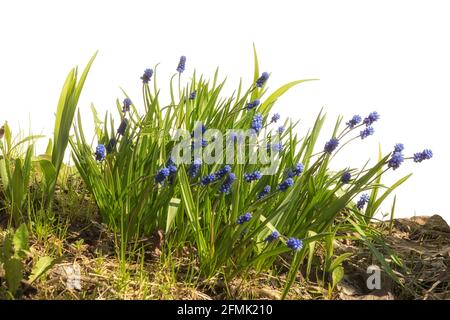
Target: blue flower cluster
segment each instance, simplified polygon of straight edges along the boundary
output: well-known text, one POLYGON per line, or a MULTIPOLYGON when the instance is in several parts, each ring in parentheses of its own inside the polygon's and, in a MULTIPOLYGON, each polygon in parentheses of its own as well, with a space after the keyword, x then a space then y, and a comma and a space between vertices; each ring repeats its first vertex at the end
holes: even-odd
POLYGON ((363 122, 366 126, 370 126, 371 125, 375 122, 379 120, 380 116, 375 110, 374 112, 370 113, 363 121, 363 122))
POLYGON ((394 147, 394 152, 402 152, 404 149, 404 145, 401 143, 397 143, 394 147))
POLYGON ((279 143, 275 143, 271 145, 269 142, 267 145, 267 151, 271 151, 272 149, 272 151, 278 153, 276 152, 281 152, 281 151, 283 147, 282 142, 277 142, 279 143))
POLYGON ((236 177, 234 173, 229 173, 227 177, 221 186, 220 186, 218 191, 221 193, 223 193, 227 194, 231 191, 231 187, 236 178, 236 177))
POLYGON ((145 70, 143 75, 141 76, 141 80, 142 80, 144 84, 148 84, 149 80, 150 81, 153 74, 153 69, 149 69, 151 68, 145 70))
POLYGON ((277 133, 281 135, 283 132, 284 132, 285 128, 284 126, 281 126, 277 128, 277 133))
POLYGON ((351 178, 351 173, 347 171, 343 173, 341 177, 341 182, 344 184, 348 184, 350 182, 351 178))
POLYGON ((131 99, 127 98, 126 97, 123 101, 123 106, 122 110, 125 114, 125 112, 129 112, 130 111, 130 107, 132 103, 131 99))
POLYGON ((176 176, 177 170, 177 168, 174 159, 171 157, 170 156, 167 162, 166 166, 169 170, 169 182, 172 184, 176 176))
POLYGON ((206 126, 204 124, 200 123, 195 130, 191 133, 191 137, 193 137, 197 135, 199 136, 203 134, 206 132, 206 126), (201 134, 200 133, 201 131, 201 134))
POLYGON ((243 215, 239 216, 236 222, 236 223, 241 225, 246 222, 250 221, 252 217, 252 214, 249 212, 248 212, 243 215))
POLYGON ((348 128, 352 129, 362 121, 362 118, 358 115, 354 115, 346 124, 348 128))
POLYGON ((257 79, 255 84, 257 88, 258 87, 261 88, 265 83, 268 79, 269 78, 269 74, 267 72, 263 72, 259 78, 257 79))
POLYGON ((192 150, 196 150, 208 146, 208 141, 202 138, 201 140, 195 139, 191 142, 191 148, 192 150))
POLYGON ((431 150, 430 149, 426 149, 421 152, 415 153, 413 157, 414 161, 414 162, 419 163, 425 160, 428 160, 432 158, 433 156, 433 154, 431 150))
POLYGON ((391 157, 391 158, 388 163, 388 167, 393 168, 393 170, 394 170, 400 167, 401 163, 404 161, 404 157, 402 153, 400 152, 394 152, 391 157))
POLYGON ((251 182, 257 180, 259 180, 262 176, 260 171, 256 170, 250 173, 246 173, 244 174, 244 178, 246 182, 251 182))
POLYGON ((99 144, 96 148, 95 155, 97 161, 103 161, 105 159, 106 155, 106 149, 104 145, 103 144, 99 144))
POLYGON ((126 120, 128 119, 123 118, 120 124, 118 130, 117 128, 117 132, 118 134, 123 136, 125 133, 128 121, 126 120))
POLYGON ((326 143, 324 149, 325 152, 330 154, 337 148, 339 144, 339 140, 336 138, 334 137, 327 142, 326 143))
POLYGON ((158 183, 162 184, 166 178, 168 178, 170 174, 170 170, 167 168, 163 168, 159 170, 155 176, 155 182, 158 183))
POLYGON ((255 114, 252 120, 251 127, 254 130, 258 133, 262 128, 263 126, 263 118, 261 114, 255 114))
POLYGON ((261 192, 257 194, 257 200, 261 199, 269 194, 271 190, 271 186, 270 185, 266 185, 261 192))
POLYGON ((290 187, 294 185, 294 180, 292 178, 288 178, 282 182, 278 185, 278 189, 281 191, 285 191, 286 190, 290 187))
POLYGON ((279 238, 280 234, 276 231, 273 231, 270 235, 265 238, 265 241, 270 243, 271 242, 272 242, 279 238))
POLYGON ((367 203, 368 203, 369 199, 369 195, 367 194, 362 194, 356 205, 356 207, 360 210, 362 210, 367 203))
POLYGON ((180 73, 183 73, 185 69, 186 58, 185 56, 181 56, 176 71, 180 73))
POLYGON ((298 251, 302 249, 303 248, 303 244, 302 240, 292 237, 286 241, 286 246, 295 251, 298 251))
POLYGON ((240 132, 231 132, 229 135, 229 142, 235 143, 234 142, 241 144, 245 141, 245 134, 244 134, 240 132))
POLYGON ((373 127, 369 126, 366 127, 366 128, 361 131, 360 130, 360 135, 361 139, 364 139, 374 134, 374 130, 373 127))
POLYGON ((256 99, 254 101, 247 103, 247 109, 250 110, 256 107, 260 104, 260 100, 256 99))
POLYGON ((276 123, 280 118, 280 114, 276 113, 272 116, 271 121, 271 123, 276 123))
POLYGON ((197 92, 196 90, 195 90, 191 92, 189 96, 190 101, 191 100, 194 100, 196 98, 197 92))
POLYGON ((232 174, 231 173, 231 168, 228 164, 221 169, 217 171, 202 178, 200 183, 204 186, 214 182, 221 179, 228 173, 232 174))
POLYGON ((231 169, 230 165, 225 165, 223 168, 214 173, 214 175, 215 175, 217 179, 219 179, 223 178, 226 174, 231 172, 231 169))
POLYGON ((290 178, 294 178, 292 177, 298 176, 303 172, 304 168, 303 164, 301 163, 297 163, 294 168, 289 170, 287 174, 287 176, 290 178))
POLYGON ((196 158, 191 165, 188 170, 188 173, 191 178, 195 178, 197 175, 200 169, 202 163, 201 159, 197 158, 196 158))
POLYGON ((206 176, 202 177, 200 184, 203 186, 205 186, 216 181, 217 179, 214 173, 210 174, 206 176))
POLYGON ((112 153, 117 143, 116 139, 114 137, 110 139, 106 146, 106 150, 108 154, 112 153))

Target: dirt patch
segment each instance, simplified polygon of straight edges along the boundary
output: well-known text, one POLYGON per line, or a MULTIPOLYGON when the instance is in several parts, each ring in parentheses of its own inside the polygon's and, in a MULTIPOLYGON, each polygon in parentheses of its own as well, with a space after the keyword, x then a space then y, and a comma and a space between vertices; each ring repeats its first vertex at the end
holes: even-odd
POLYGON ((443 218, 437 215, 394 220, 393 225, 379 225, 383 231, 383 238, 387 245, 398 258, 402 265, 393 268, 401 283, 396 283, 383 272, 381 282, 381 289, 369 290, 367 284, 368 275, 367 268, 372 264, 376 264, 371 253, 366 249, 350 245, 343 244, 339 245, 341 251, 354 253, 353 257, 344 263, 346 274, 343 282, 338 286, 339 296, 342 299, 450 299, 450 228, 443 218))

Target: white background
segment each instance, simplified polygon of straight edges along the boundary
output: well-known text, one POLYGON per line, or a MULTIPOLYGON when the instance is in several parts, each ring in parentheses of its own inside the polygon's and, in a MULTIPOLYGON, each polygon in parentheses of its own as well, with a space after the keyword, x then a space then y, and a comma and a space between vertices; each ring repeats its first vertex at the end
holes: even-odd
POLYGON ((398 190, 397 216, 441 214, 450 222, 447 203, 449 174, 448 111, 450 100, 450 49, 449 45, 450 9, 447 1, 360 1, 151 1, 48 1, 0 1, 0 122, 7 120, 17 132, 20 128, 37 133, 52 134, 55 109, 62 84, 70 68, 77 64, 82 68, 95 50, 100 49, 79 104, 87 124, 92 122, 89 105, 92 101, 101 113, 107 110, 115 111, 115 98, 124 99, 118 87, 124 87, 137 105, 141 104, 141 76, 144 69, 162 63, 158 69, 159 85, 167 95, 167 78, 174 73, 180 55, 187 55, 186 78, 195 69, 212 77, 215 66, 220 66, 221 76, 228 76, 228 89, 232 90, 241 76, 250 85, 253 70, 252 43, 256 44, 262 69, 272 73, 269 84, 271 90, 288 81, 305 78, 320 78, 320 81, 303 84, 287 93, 276 105, 276 112, 300 120, 300 131, 308 129, 322 106, 330 116, 321 143, 329 138, 331 127, 339 113, 349 119, 355 112, 364 116, 375 109, 383 116, 375 126, 376 134, 363 142, 358 141, 336 159, 333 167, 360 166, 370 158, 376 160, 379 142, 386 153, 396 142, 404 142, 408 156, 427 147, 433 150, 434 158, 421 164, 405 163, 399 170, 390 173, 383 182, 390 183, 410 172, 414 172, 413 177, 398 190))

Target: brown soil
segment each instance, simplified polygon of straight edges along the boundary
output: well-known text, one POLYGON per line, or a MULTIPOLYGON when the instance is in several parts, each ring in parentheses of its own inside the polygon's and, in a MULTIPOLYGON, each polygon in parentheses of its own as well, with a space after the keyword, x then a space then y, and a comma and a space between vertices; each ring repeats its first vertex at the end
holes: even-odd
POLYGON ((450 228, 443 218, 437 215, 416 217, 405 219, 396 219, 392 226, 385 226, 384 238, 387 244, 402 262, 403 266, 395 268, 394 272, 399 278, 402 285, 394 282, 390 278, 383 274, 381 290, 367 290, 366 280, 368 276, 367 269, 368 265, 377 263, 372 258, 368 251, 350 245, 342 245, 340 250, 356 253, 345 265, 346 273, 345 280, 338 286, 340 299, 450 299, 450 228))

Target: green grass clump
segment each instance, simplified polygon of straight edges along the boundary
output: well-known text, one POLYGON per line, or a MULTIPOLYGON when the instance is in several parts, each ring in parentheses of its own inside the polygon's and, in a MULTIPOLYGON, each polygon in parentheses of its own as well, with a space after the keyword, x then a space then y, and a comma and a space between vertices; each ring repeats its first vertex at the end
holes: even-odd
POLYGON ((187 271, 191 280, 209 282, 212 278, 228 281, 258 274, 286 274, 285 288, 282 297, 287 295, 297 276, 299 268, 303 265, 307 275, 319 269, 324 282, 328 282, 330 292, 343 276, 342 262, 351 254, 335 255, 333 248, 335 239, 349 238, 361 240, 370 248, 388 273, 396 279, 389 265, 373 243, 380 235, 370 223, 385 198, 410 176, 404 177, 390 187, 381 185, 381 178, 388 170, 396 168, 403 160, 403 154, 380 154, 378 162, 371 167, 330 169, 330 162, 341 149, 354 140, 371 134, 370 125, 379 118, 374 112, 362 123, 348 123, 342 127, 342 117, 338 118, 329 141, 324 148, 316 145, 326 118, 321 110, 307 135, 299 136, 295 131, 296 124, 287 118, 282 125, 275 125, 279 117, 271 112, 276 101, 292 87, 313 79, 293 81, 267 95, 268 73, 261 73, 255 51, 253 84, 245 88, 242 81, 231 95, 224 94, 225 81, 220 81, 217 70, 212 81, 194 73, 190 79, 184 80, 184 61, 171 78, 169 100, 164 104, 157 83, 157 71, 147 69, 142 78, 143 113, 139 111, 127 94, 123 103, 116 101, 121 124, 115 125, 113 115, 107 113, 102 121, 93 106, 96 144, 90 143, 83 130, 84 118, 79 110, 74 123, 77 103, 94 55, 77 83, 76 68, 70 72, 63 87, 56 114, 53 144, 50 140, 45 156, 33 157, 33 141, 36 137, 30 136, 17 144, 30 144, 24 153, 14 153, 9 127, 5 126, 5 139, 1 146, 0 168, 4 209, 15 226, 28 220, 30 229, 37 226, 44 230, 45 222, 52 217, 55 190, 66 149, 69 142, 77 172, 98 207, 101 219, 115 235, 118 256, 125 274, 127 262, 141 255, 142 239, 160 232, 164 233, 163 258, 167 258, 187 249, 196 266, 187 271), (37 197, 30 194, 30 175, 33 170, 42 176, 38 183, 42 201, 30 201, 37 197), (253 127, 258 135, 248 136, 235 146, 234 133, 245 131, 253 127), (173 152, 181 145, 185 151, 195 150, 196 154, 185 156, 186 163, 180 162, 173 152), (254 162, 252 156, 268 149, 272 161, 264 163, 254 162), (229 159, 220 147, 228 146, 239 155, 229 159), (355 203, 354 199, 365 192, 369 194, 355 203), (207 162, 205 154, 220 160, 207 162), (314 258, 320 253, 325 258, 320 261, 314 258), (241 145, 249 152, 239 153, 241 145), (73 124, 75 134, 69 135, 73 124))

